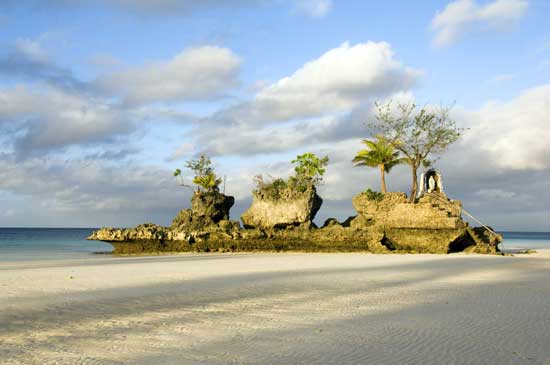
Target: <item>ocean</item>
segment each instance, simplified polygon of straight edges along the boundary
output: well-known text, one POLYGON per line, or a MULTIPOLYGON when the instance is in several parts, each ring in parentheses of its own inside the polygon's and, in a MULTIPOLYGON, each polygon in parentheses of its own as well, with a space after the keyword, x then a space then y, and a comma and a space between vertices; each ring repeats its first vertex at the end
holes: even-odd
MULTIPOLYGON (((86 239, 95 228, 0 228, 0 261, 18 261, 52 259, 81 259, 93 257, 98 253, 107 253, 112 250, 112 246, 106 243, 95 241, 87 241, 86 239)), ((519 250, 531 249, 550 248, 550 232, 500 232, 504 234, 505 239, 501 246, 502 251, 513 252, 519 250)))
POLYGON ((89 257, 93 257, 97 252, 112 252, 112 246, 102 242, 85 240, 96 228, 0 228, 0 261, 17 261, 51 259, 69 259, 73 258, 78 259, 89 257))

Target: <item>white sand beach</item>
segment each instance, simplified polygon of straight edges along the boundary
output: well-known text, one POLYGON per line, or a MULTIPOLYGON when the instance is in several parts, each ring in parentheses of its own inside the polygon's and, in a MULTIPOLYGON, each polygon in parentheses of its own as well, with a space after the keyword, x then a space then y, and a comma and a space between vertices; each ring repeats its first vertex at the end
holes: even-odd
POLYGON ((110 257, 100 255, 84 260, 11 262, 0 264, 0 364, 409 364, 550 364, 550 252, 542 250, 535 254, 508 257, 460 254, 442 255, 302 254, 198 254, 152 257, 110 257))

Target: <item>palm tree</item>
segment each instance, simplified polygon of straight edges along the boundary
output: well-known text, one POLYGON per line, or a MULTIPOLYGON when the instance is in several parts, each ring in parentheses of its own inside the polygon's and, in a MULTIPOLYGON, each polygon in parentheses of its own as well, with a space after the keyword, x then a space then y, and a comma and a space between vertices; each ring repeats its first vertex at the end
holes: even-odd
POLYGON ((364 140, 361 142, 366 145, 367 149, 359 151, 353 160, 356 166, 378 167, 380 169, 381 177, 381 187, 382 193, 387 193, 385 178, 385 173, 389 173, 394 166, 406 162, 405 158, 399 158, 399 152, 394 149, 392 145, 387 142, 387 140, 380 136, 376 136, 376 140, 364 140))
POLYGON ((173 175, 176 179, 177 181, 178 177, 179 177, 181 185, 185 185, 183 183, 183 179, 181 174, 181 170, 178 168, 174 171, 173 175))

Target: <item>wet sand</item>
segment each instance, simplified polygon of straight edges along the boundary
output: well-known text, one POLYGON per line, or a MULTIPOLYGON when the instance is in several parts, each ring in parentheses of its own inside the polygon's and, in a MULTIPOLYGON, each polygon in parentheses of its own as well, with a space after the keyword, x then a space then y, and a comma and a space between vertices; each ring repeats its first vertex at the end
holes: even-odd
POLYGON ((84 260, 43 261, 0 263, 0 364, 550 364, 550 252, 541 250, 535 254, 510 257, 459 254, 445 255, 300 254, 212 254, 151 257, 108 257, 100 255, 84 260))

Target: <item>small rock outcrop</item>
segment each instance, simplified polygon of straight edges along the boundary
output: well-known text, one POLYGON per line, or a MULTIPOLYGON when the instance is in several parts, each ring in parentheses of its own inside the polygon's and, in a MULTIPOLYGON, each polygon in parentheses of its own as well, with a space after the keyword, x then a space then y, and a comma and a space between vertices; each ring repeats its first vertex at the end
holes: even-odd
POLYGON ((218 192, 196 192, 192 198, 192 207, 191 209, 194 215, 201 217, 206 217, 210 219, 215 223, 217 223, 221 220, 229 220, 229 212, 235 201, 234 197, 225 195, 218 192))
POLYGON ((256 191, 253 194, 253 200, 251 205, 247 211, 240 217, 245 228, 258 228, 262 229, 275 228, 282 228, 290 226, 297 226, 311 222, 320 208, 323 200, 318 196, 314 186, 310 186, 303 192, 296 192, 288 189, 282 194, 275 198, 256 191))
POLYGON ((234 197, 225 195, 218 192, 197 192, 193 195, 191 203, 193 208, 181 210, 173 220, 171 226, 172 229, 188 230, 195 230, 214 225, 223 220, 229 220, 229 212, 234 203, 234 197))

